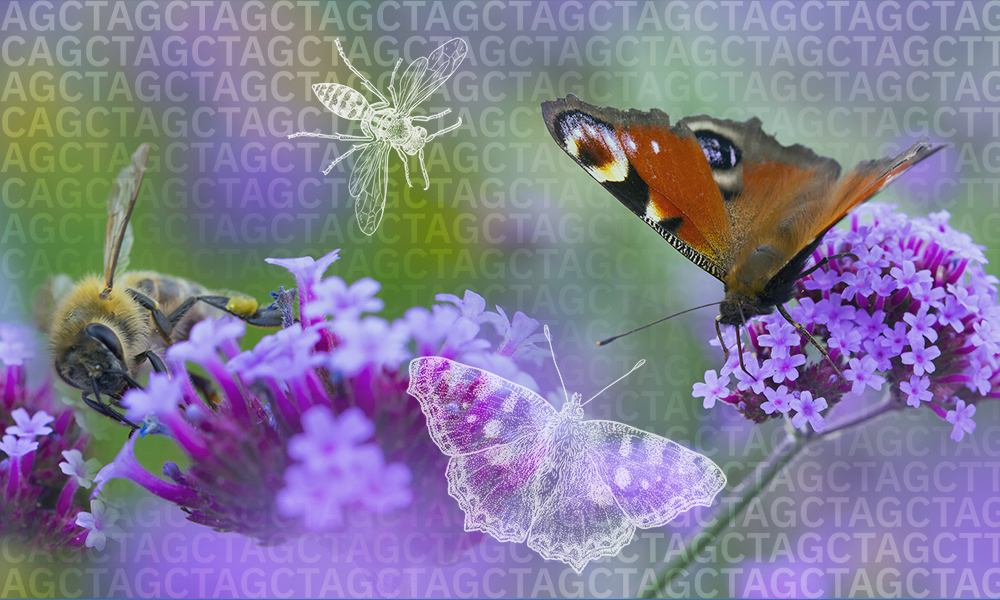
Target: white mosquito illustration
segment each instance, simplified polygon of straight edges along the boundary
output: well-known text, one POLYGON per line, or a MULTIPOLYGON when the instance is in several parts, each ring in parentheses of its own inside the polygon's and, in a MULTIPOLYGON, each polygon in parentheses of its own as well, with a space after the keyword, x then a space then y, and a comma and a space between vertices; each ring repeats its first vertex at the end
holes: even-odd
POLYGON ((388 87, 388 99, 350 63, 338 39, 336 45, 343 62, 380 101, 369 104, 363 94, 347 86, 334 83, 321 83, 312 85, 313 92, 326 107, 340 117, 361 122, 362 136, 300 132, 289 135, 289 139, 299 137, 312 137, 357 142, 323 170, 326 175, 340 162, 353 153, 360 150, 349 183, 349 194, 356 199, 355 209, 361 230, 367 235, 372 235, 378 227, 384 213, 388 178, 387 174, 389 150, 394 149, 403 163, 407 184, 411 187, 407 157, 417 155, 425 183, 425 190, 429 188, 427 169, 424 160, 424 146, 431 140, 460 126, 461 118, 455 124, 431 134, 413 122, 427 122, 449 114, 451 109, 430 116, 410 115, 416 106, 425 100, 454 73, 467 54, 468 46, 464 40, 455 37, 437 48, 427 57, 420 57, 410 64, 400 78, 398 92, 395 85, 395 78, 402 59, 396 62, 388 87))

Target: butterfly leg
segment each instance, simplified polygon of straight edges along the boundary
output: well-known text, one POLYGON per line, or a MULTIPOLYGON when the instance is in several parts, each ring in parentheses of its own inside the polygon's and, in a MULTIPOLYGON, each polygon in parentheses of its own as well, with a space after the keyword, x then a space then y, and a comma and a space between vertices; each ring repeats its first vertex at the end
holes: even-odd
POLYGON ((353 73, 358 77, 362 84, 374 94, 379 97, 382 102, 389 102, 374 86, 365 76, 355 69, 347 57, 339 41, 339 38, 335 38, 335 42, 340 56, 351 71, 353 73))
POLYGON ((724 353, 725 362, 728 362, 729 356, 729 350, 724 341, 723 335, 721 331, 721 315, 717 315, 715 321, 715 326, 717 333, 718 339, 721 347, 724 353))
POLYGON ((825 257, 811 268, 799 275, 798 279, 802 279, 813 273, 815 271, 832 260, 846 257, 850 257, 857 262, 858 256, 850 252, 845 252, 843 253, 835 254, 825 257))
POLYGON ((827 350, 812 337, 800 323, 796 322, 787 311, 781 303, 777 307, 780 314, 791 324, 795 327, 797 331, 801 334, 815 347, 816 347, 829 363, 844 384, 848 383, 838 367, 833 361, 827 350))

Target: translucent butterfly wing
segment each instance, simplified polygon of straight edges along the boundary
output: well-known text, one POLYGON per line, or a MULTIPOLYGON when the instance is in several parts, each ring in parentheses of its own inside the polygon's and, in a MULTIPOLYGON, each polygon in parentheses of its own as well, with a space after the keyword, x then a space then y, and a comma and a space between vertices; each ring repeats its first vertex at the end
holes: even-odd
POLYGON ((384 213, 388 181, 387 170, 388 154, 392 146, 388 141, 378 140, 368 144, 362 151, 355 164, 349 183, 349 194, 355 198, 355 209, 360 228, 367 235, 372 235, 379 225, 384 213))
POLYGON ((616 503, 611 489, 601 476, 596 461, 587 455, 587 449, 595 444, 584 439, 592 431, 581 427, 587 423, 565 422, 569 434, 552 446, 546 461, 538 471, 530 494, 537 507, 530 528, 528 546, 547 559, 564 561, 578 573, 591 561, 601 557, 615 555, 630 542, 636 527, 616 503))
POLYGON ((468 46, 465 41, 459 38, 454 38, 436 49, 427 57, 419 58, 409 65, 400 79, 398 111, 402 114, 407 114, 428 97, 450 77, 457 69, 468 53, 468 46))
POLYGON ((535 487, 538 472, 547 462, 548 449, 538 436, 530 435, 515 440, 509 443, 492 445, 478 452, 454 456, 450 459, 446 473, 449 495, 456 499, 465 515, 465 531, 486 531, 499 541, 525 542, 538 508, 538 497, 535 487))
POLYGON ((493 374, 440 357, 415 358, 410 364, 410 380, 408 392, 419 400, 427 421, 431 436, 442 452, 449 456, 465 455, 483 451, 487 448, 511 443, 517 440, 533 440, 557 421, 558 416, 554 408, 536 393, 493 374))
POLYGON ((614 421, 597 420, 584 422, 579 425, 586 433, 585 453, 594 464, 603 482, 607 484, 618 505, 637 527, 646 528, 662 526, 683 512, 697 505, 710 506, 718 492, 724 488, 727 481, 724 473, 712 460, 666 438, 614 421))
POLYGON ((537 471, 548 453, 542 434, 558 423, 558 414, 544 399, 530 390, 487 372, 439 357, 413 359, 410 365, 409 393, 417 398, 426 417, 431 437, 445 455, 451 456, 446 473, 450 495, 456 499, 465 514, 465 529, 485 531, 500 541, 524 542, 537 506, 532 484, 537 471))
POLYGON ((110 191, 107 203, 108 218, 105 237, 103 266, 106 288, 111 288, 115 274, 123 272, 127 267, 134 238, 129 221, 134 208, 145 171, 149 148, 148 144, 141 144, 131 157, 130 164, 121 170, 110 191))

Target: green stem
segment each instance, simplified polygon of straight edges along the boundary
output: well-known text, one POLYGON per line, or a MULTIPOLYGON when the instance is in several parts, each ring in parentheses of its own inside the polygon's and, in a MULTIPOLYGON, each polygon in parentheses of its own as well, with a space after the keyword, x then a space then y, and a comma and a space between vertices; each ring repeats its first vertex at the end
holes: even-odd
POLYGON ((689 538, 682 553, 667 565, 658 575, 655 587, 648 587, 640 591, 642 598, 663 597, 665 591, 675 579, 684 574, 690 565, 733 521, 800 452, 811 443, 829 438, 889 411, 899 407, 899 402, 889 398, 871 412, 827 430, 820 434, 800 435, 793 430, 771 454, 737 487, 724 504, 729 505, 727 509, 720 510, 716 516, 713 524, 689 538))

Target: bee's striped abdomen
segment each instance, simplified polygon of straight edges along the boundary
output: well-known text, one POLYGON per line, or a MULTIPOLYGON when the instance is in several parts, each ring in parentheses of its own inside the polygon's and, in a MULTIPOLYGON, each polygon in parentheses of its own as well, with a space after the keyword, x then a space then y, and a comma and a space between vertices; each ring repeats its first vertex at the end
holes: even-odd
POLYGON ((359 92, 349 87, 334 83, 313 84, 313 92, 326 107, 339 116, 351 120, 364 120, 366 113, 371 112, 370 106, 364 96, 359 92))

